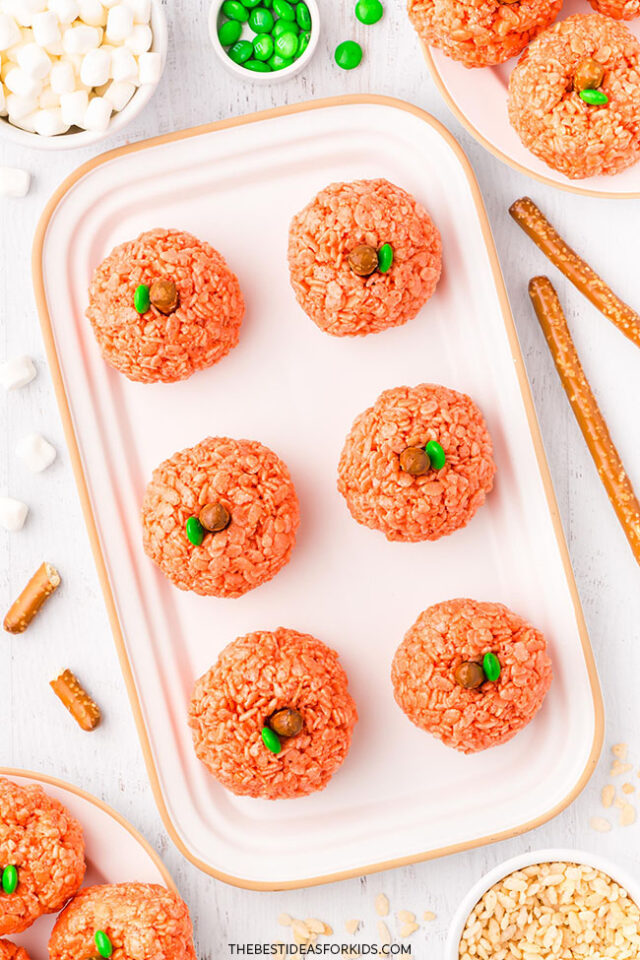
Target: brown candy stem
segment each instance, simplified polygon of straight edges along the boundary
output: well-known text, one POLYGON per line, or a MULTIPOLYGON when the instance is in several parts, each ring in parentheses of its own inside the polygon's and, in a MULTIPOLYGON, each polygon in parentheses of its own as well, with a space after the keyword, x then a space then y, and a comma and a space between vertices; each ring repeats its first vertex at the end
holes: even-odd
POLYGON ((303 717, 297 710, 290 708, 285 708, 275 712, 269 719, 268 722, 269 727, 277 734, 282 737, 288 738, 296 736, 301 732, 303 725, 303 717))
POLYGON ((626 336, 640 347, 640 316, 630 307, 616 296, 606 283, 595 272, 561 237, 530 198, 525 197, 513 202, 509 212, 516 222, 558 269, 626 336))
POLYGON ((548 278, 541 276, 532 279, 529 284, 529 294, 567 396, 604 486, 628 540, 636 560, 640 565, 640 506, 617 450, 612 440, 607 426, 584 372, 556 292, 548 278))
POLYGON ((402 470, 414 476, 418 476, 426 474, 429 470, 431 465, 431 461, 425 450, 420 447, 407 447, 400 455, 399 462, 402 470))
POLYGON ((231 515, 221 502, 206 504, 201 510, 198 519, 206 531, 214 533, 220 532, 227 528, 231 521, 231 515))
POLYGON ((485 682, 486 678, 482 665, 474 661, 462 661, 454 671, 454 680, 460 686, 466 689, 477 689, 485 682))
POLYGON ((56 695, 71 714, 83 731, 89 732, 97 727, 101 718, 101 713, 98 706, 84 689, 71 670, 66 669, 54 680, 49 683, 56 695))
POLYGON ((6 632, 17 634, 24 632, 40 610, 43 605, 60 584, 61 579, 56 569, 50 564, 45 562, 41 565, 11 606, 5 617, 3 626, 6 632))
POLYGON ((604 79, 605 71, 603 65, 591 58, 585 58, 577 65, 574 77, 574 88, 577 93, 587 89, 597 89, 601 86, 604 79))
POLYGON ((173 281, 165 279, 158 279, 152 283, 149 291, 150 301, 153 306, 162 313, 166 315, 170 314, 177 309, 179 301, 178 291, 176 285, 173 281))
POLYGON ((374 247, 364 244, 355 247, 350 253, 348 257, 348 262, 351 269, 356 275, 363 277, 371 275, 378 267, 378 254, 374 247))

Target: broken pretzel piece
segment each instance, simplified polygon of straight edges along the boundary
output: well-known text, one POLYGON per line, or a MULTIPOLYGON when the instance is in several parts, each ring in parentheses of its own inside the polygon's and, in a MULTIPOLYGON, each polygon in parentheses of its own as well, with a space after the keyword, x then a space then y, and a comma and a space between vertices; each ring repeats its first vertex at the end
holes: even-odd
POLYGON ((72 671, 66 669, 54 680, 49 683, 56 695, 71 714, 81 728, 88 732, 96 728, 101 721, 101 712, 98 706, 84 689, 72 671))

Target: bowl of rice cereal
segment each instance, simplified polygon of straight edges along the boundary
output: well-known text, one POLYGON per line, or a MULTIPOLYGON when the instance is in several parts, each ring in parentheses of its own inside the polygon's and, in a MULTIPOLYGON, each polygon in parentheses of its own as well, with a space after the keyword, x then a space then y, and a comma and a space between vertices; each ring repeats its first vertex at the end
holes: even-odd
POLYGON ((546 849, 522 854, 498 865, 479 880, 464 898, 453 919, 445 950, 445 960, 509 960, 513 957, 534 957, 538 960, 557 958, 585 958, 615 960, 629 960, 640 956, 640 883, 615 864, 594 853, 568 849, 546 849))

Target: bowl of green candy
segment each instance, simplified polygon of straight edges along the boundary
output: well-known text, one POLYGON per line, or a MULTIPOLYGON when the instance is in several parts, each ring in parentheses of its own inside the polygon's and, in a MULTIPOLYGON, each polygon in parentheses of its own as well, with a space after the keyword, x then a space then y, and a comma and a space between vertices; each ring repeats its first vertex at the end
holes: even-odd
POLYGON ((209 16, 209 32, 214 49, 227 69, 242 79, 260 82, 270 82, 287 78, 303 69, 314 54, 319 38, 319 10, 316 0, 212 0, 209 16))

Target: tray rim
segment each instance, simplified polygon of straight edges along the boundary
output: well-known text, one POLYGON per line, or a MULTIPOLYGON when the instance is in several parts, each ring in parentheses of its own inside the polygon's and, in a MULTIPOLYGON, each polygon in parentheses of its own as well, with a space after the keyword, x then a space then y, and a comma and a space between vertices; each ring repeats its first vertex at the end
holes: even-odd
POLYGON ((32 251, 32 275, 36 304, 46 353, 85 523, 121 668, 156 805, 171 840, 184 857, 204 873, 232 886, 257 891, 301 889, 375 873, 437 858, 512 838, 542 825, 566 809, 583 790, 595 770, 604 740, 604 709, 597 671, 562 525, 525 366, 484 202, 471 163, 455 138, 441 122, 414 104, 388 96, 365 94, 314 99, 213 122, 147 139, 113 149, 82 164, 60 184, 48 202, 37 225, 32 251), (565 798, 540 816, 513 828, 469 841, 305 879, 288 881, 253 881, 217 870, 191 852, 174 825, 165 802, 128 656, 94 516, 68 398, 66 394, 45 294, 42 260, 47 229, 56 209, 65 196, 82 177, 111 160, 152 147, 243 125, 328 107, 367 104, 389 107, 409 113, 433 128, 446 142, 463 168, 472 196, 489 260, 536 458, 559 551, 576 618, 592 696, 594 715, 594 735, 589 757, 581 776, 565 798))
POLYGON ((129 833, 145 851, 160 873, 168 889, 177 894, 178 890, 169 872, 157 852, 146 839, 125 817, 98 797, 68 782, 49 775, 23 769, 0 766, 0 776, 8 778, 25 778, 39 783, 45 786, 51 786, 57 789, 68 792, 93 805, 108 815, 129 833))
POLYGON ((556 189, 582 196, 604 199, 624 200, 640 198, 640 191, 599 191, 580 186, 573 182, 559 182, 549 177, 532 170, 512 158, 490 142, 474 125, 458 105, 448 89, 440 71, 436 65, 430 47, 422 39, 420 43, 429 72, 439 92, 449 109, 457 119, 480 145, 496 158, 525 176, 538 182, 556 189))

